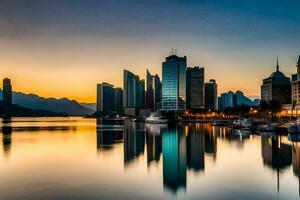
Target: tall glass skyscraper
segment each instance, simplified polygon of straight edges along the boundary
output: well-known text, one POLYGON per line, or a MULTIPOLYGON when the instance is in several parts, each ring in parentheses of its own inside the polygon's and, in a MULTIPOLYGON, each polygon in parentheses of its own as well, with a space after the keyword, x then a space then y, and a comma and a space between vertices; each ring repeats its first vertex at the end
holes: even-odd
POLYGON ((204 108, 204 68, 202 67, 189 67, 188 69, 187 67, 186 82, 186 108, 189 109, 199 109, 204 108))
POLYGON ((3 100, 5 105, 8 106, 12 104, 12 87, 10 79, 6 78, 4 78, 3 81, 3 100))
POLYGON ((139 76, 138 76, 127 70, 124 70, 123 85, 123 107, 126 108, 144 108, 145 106, 145 80, 143 79, 140 80, 139 76))
POLYGON ((170 55, 172 56, 167 57, 165 61, 162 64, 162 110, 171 111, 171 110, 178 111, 183 110, 185 109, 186 91, 186 67, 187 63, 186 60, 186 56, 182 57, 179 57, 175 55, 170 55))

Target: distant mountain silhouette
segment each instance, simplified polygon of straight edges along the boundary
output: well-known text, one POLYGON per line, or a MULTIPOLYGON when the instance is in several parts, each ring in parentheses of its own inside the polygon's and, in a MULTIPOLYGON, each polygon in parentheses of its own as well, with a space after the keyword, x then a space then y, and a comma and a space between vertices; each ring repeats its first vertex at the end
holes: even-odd
POLYGON ((80 103, 81 105, 85 107, 94 111, 96 111, 96 103, 80 103))
POLYGON ((62 116, 66 116, 66 114, 61 113, 57 113, 46 110, 35 110, 27 108, 22 107, 18 105, 14 105, 4 106, 4 105, 3 101, 0 101, 0 116, 11 117, 53 117, 62 116))
MULTIPOLYGON (((66 98, 57 99, 55 98, 46 98, 33 94, 26 94, 19 92, 13 92, 13 104, 16 104, 23 107, 36 110, 46 110, 51 111, 57 113, 65 113, 69 115, 89 115, 93 113, 94 113, 94 111, 85 107, 81 105, 76 101, 74 100, 70 100, 66 98)), ((1 91, 0 89, 0 94, 2 100, 3 93, 2 89, 1 91)))

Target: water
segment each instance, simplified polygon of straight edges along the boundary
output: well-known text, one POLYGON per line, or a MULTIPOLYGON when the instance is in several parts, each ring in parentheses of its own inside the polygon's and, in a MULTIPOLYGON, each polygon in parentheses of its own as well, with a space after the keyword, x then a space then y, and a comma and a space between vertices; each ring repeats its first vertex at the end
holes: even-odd
POLYGON ((291 143, 285 135, 277 136, 269 134, 262 136, 245 131, 232 131, 224 127, 213 127, 208 124, 180 124, 176 126, 154 125, 145 125, 141 123, 103 122, 92 119, 70 118, 14 118, 9 121, 2 121, 0 164, 0 199, 11 200, 19 199, 26 200, 71 199, 200 199, 299 199, 300 151, 300 143, 291 143))

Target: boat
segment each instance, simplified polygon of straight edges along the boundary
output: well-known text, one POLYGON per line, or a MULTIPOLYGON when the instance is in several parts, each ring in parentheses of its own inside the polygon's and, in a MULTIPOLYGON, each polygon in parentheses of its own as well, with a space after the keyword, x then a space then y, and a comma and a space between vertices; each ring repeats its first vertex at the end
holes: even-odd
POLYGON ((217 119, 213 121, 212 125, 215 126, 228 126, 229 122, 228 120, 221 120, 223 119, 219 120, 217 119))
POLYGON ((292 123, 288 126, 287 130, 289 134, 293 134, 300 133, 300 122, 295 122, 297 123, 292 123))
POLYGON ((253 120, 250 118, 246 118, 241 121, 241 125, 243 129, 248 129, 252 128, 253 124, 253 120))
POLYGON ((265 125, 259 125, 257 129, 259 130, 257 131, 269 132, 273 132, 277 130, 277 124, 267 124, 265 125))
POLYGON ((166 124, 168 123, 168 119, 165 118, 159 115, 161 114, 158 113, 151 113, 150 116, 145 119, 146 124, 147 123, 158 124, 166 124))
POLYGON ((234 128, 238 129, 242 127, 242 120, 238 119, 239 120, 234 120, 232 124, 232 128, 234 128))

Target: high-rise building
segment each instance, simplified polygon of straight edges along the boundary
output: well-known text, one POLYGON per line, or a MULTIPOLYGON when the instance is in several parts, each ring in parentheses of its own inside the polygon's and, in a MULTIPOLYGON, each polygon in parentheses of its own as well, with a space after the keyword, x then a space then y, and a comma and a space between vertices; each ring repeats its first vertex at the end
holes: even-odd
POLYGON ((205 90, 204 94, 205 98, 205 108, 207 109, 216 110, 218 109, 218 105, 217 88, 217 84, 215 80, 214 79, 210 79, 210 81, 205 83, 205 90))
POLYGON ((185 109, 186 91, 186 71, 187 61, 186 56, 182 57, 179 57, 175 55, 172 55, 168 57, 167 56, 164 62, 162 64, 162 110, 169 111, 181 111, 185 109))
POLYGON ((4 78, 3 81, 3 101, 5 105, 11 105, 12 103, 12 87, 10 79, 6 78, 4 78))
POLYGON ((118 113, 123 113, 123 92, 122 88, 115 88, 114 91, 114 111, 116 111, 118 113))
POLYGON ((146 77, 146 108, 149 109, 153 110, 154 104, 154 90, 153 81, 153 77, 147 68, 146 77))
POLYGON ((291 83, 290 78, 286 77, 279 69, 278 58, 277 61, 276 71, 271 74, 268 78, 263 79, 263 83, 261 86, 261 100, 267 101, 276 100, 281 103, 283 104, 287 104, 291 103, 291 83))
POLYGON ((106 112, 104 113, 112 112, 114 109, 114 86, 105 82, 101 83, 103 84, 97 84, 97 111, 100 112, 106 112))
POLYGON ((139 96, 138 94, 139 102, 139 106, 137 107, 144 109, 145 107, 146 102, 145 99, 146 94, 145 93, 145 80, 143 79, 142 78, 139 82, 139 96))
POLYGON ((151 110, 152 111, 156 111, 160 109, 161 109, 161 82, 159 77, 157 74, 153 76, 149 71, 150 70, 147 70, 146 75, 147 78, 146 83, 146 108, 151 110))
POLYGON ((145 99, 142 96, 143 92, 142 91, 145 86, 144 85, 144 81, 140 81, 139 76, 138 76, 127 70, 124 70, 123 85, 123 107, 128 108, 139 108, 142 104, 143 99, 145 99))
POLYGON ((292 77, 292 103, 295 103, 299 108, 300 102, 300 54, 298 60, 296 67, 297 67, 297 74, 293 74, 292 77))
POLYGON ((202 67, 188 67, 186 73, 186 108, 189 109, 199 109, 204 108, 204 68, 202 67))
POLYGON ((154 77, 154 111, 157 111, 161 109, 161 102, 162 90, 162 86, 159 76, 156 74, 154 77))

